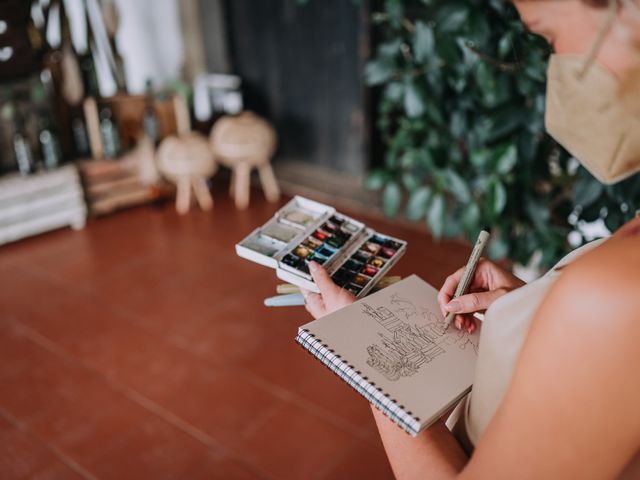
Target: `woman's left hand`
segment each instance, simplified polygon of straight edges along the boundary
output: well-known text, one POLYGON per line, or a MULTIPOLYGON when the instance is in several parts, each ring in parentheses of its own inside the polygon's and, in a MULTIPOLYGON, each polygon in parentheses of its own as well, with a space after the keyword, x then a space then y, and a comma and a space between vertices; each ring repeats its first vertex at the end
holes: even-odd
POLYGON ((305 299, 305 308, 316 319, 326 315, 354 302, 356 299, 354 295, 334 283, 326 270, 319 264, 313 261, 309 263, 309 269, 315 283, 320 290, 320 294, 310 292, 304 289, 300 289, 305 299))

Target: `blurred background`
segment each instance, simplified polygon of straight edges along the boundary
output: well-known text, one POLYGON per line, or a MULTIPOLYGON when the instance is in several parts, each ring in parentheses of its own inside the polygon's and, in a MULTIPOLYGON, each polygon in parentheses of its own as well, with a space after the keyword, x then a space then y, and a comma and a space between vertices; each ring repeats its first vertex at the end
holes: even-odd
POLYGON ((233 245, 268 218, 293 195, 300 194, 329 204, 409 242, 409 253, 397 268, 399 275, 418 273, 435 285, 463 264, 480 227, 490 224, 493 234, 488 253, 526 279, 533 279, 575 246, 609 234, 640 209, 640 176, 611 187, 600 184, 544 132, 545 71, 550 48, 545 41, 526 32, 510 3, 497 0, 0 0, 0 246, 0 360, 0 470, 5 478, 389 478, 391 474, 365 402, 296 349, 292 337, 308 317, 302 309, 268 310, 261 305, 277 284, 273 272, 234 257, 233 245))

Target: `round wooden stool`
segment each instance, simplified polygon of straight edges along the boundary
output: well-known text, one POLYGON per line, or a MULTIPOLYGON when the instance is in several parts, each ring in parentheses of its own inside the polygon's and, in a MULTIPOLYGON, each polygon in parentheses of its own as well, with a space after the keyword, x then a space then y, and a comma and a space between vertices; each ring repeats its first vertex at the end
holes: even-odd
POLYGON ((217 171, 217 166, 205 136, 193 132, 189 132, 180 136, 170 136, 163 140, 158 149, 157 160, 159 170, 168 180, 177 185, 176 204, 176 211, 181 214, 188 212, 191 202, 191 195, 192 189, 200 206, 204 210, 210 210, 213 206, 213 199, 205 181, 217 171))
POLYGON ((261 185, 267 200, 275 203, 280 197, 280 190, 271 166, 270 160, 275 150, 277 141, 275 131, 268 122, 251 112, 246 111, 237 116, 226 116, 219 119, 214 125, 210 134, 210 145, 217 161, 232 170, 232 176, 229 194, 235 199, 236 208, 241 209, 248 208, 250 197, 250 175, 253 168, 258 169, 261 185))

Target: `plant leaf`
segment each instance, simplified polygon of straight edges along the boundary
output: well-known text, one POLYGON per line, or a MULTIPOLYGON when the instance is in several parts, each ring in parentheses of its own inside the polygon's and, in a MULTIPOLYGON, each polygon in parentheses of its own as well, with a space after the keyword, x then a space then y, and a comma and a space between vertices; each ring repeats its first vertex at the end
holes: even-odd
POLYGON ((425 106, 420 91, 414 82, 408 80, 405 85, 404 107, 408 117, 413 118, 421 116, 425 111, 425 106))
POLYGON ((389 80, 394 75, 395 69, 393 64, 391 61, 383 59, 376 59, 368 62, 365 67, 365 81, 367 85, 372 86, 381 84, 389 80))
POLYGON ((381 189, 384 185, 388 177, 388 173, 384 170, 378 169, 373 171, 369 174, 365 180, 365 188, 369 190, 377 190, 381 189))
POLYGON ((383 209, 385 216, 392 217, 396 215, 399 209, 402 197, 400 186, 395 181, 391 181, 386 184, 383 193, 383 209))
POLYGON ((499 152, 498 156, 495 162, 495 168, 498 174, 504 175, 508 173, 512 170, 516 163, 517 159, 517 149, 515 144, 511 144, 499 152))
POLYGON ((431 194, 431 189, 427 186, 421 186, 412 193, 407 204, 407 218, 410 220, 417 220, 421 218, 425 215, 431 194))
POLYGON ((451 2, 446 4, 438 10, 436 17, 436 27, 440 33, 446 33, 453 32, 459 30, 460 30, 467 20, 469 15, 469 10, 467 6, 459 2, 451 2))
POLYGON ((573 194, 574 202, 584 208, 591 206, 600 196, 604 189, 603 185, 596 179, 590 175, 581 175, 575 185, 573 194))
POLYGON ((427 223, 433 236, 436 238, 442 237, 444 226, 444 199, 443 195, 438 193, 433 195, 427 214, 427 223))
POLYGON ((471 196, 469 188, 467 184, 458 173, 451 169, 446 171, 447 185, 447 189, 455 196, 457 200, 464 204, 470 202, 471 196))
POLYGON ((415 25, 415 30, 413 40, 413 46, 415 58, 417 62, 424 63, 434 55, 434 47, 435 41, 433 31, 433 29, 422 21, 417 21, 415 25))

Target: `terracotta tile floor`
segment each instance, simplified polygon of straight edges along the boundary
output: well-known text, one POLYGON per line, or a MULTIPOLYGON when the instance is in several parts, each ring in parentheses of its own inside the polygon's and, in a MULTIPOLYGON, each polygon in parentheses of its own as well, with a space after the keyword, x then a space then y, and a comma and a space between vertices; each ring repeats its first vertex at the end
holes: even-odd
MULTIPOLYGON (((393 477, 366 402, 293 343, 296 327, 310 319, 302 308, 268 309, 262 306, 262 298, 275 294, 276 277, 272 271, 234 256, 234 243, 273 214, 278 205, 263 204, 258 193, 249 211, 237 212, 224 194, 218 194, 213 213, 195 211, 181 218, 170 208, 141 207, 91 222, 82 232, 62 230, 0 248, 0 478, 188 479, 209 478, 234 479, 381 479, 393 477)), ((455 243, 436 243, 417 230, 353 214, 382 231, 409 240, 409 250, 393 272, 404 275, 414 272, 436 285, 465 261, 469 247, 455 243)))

